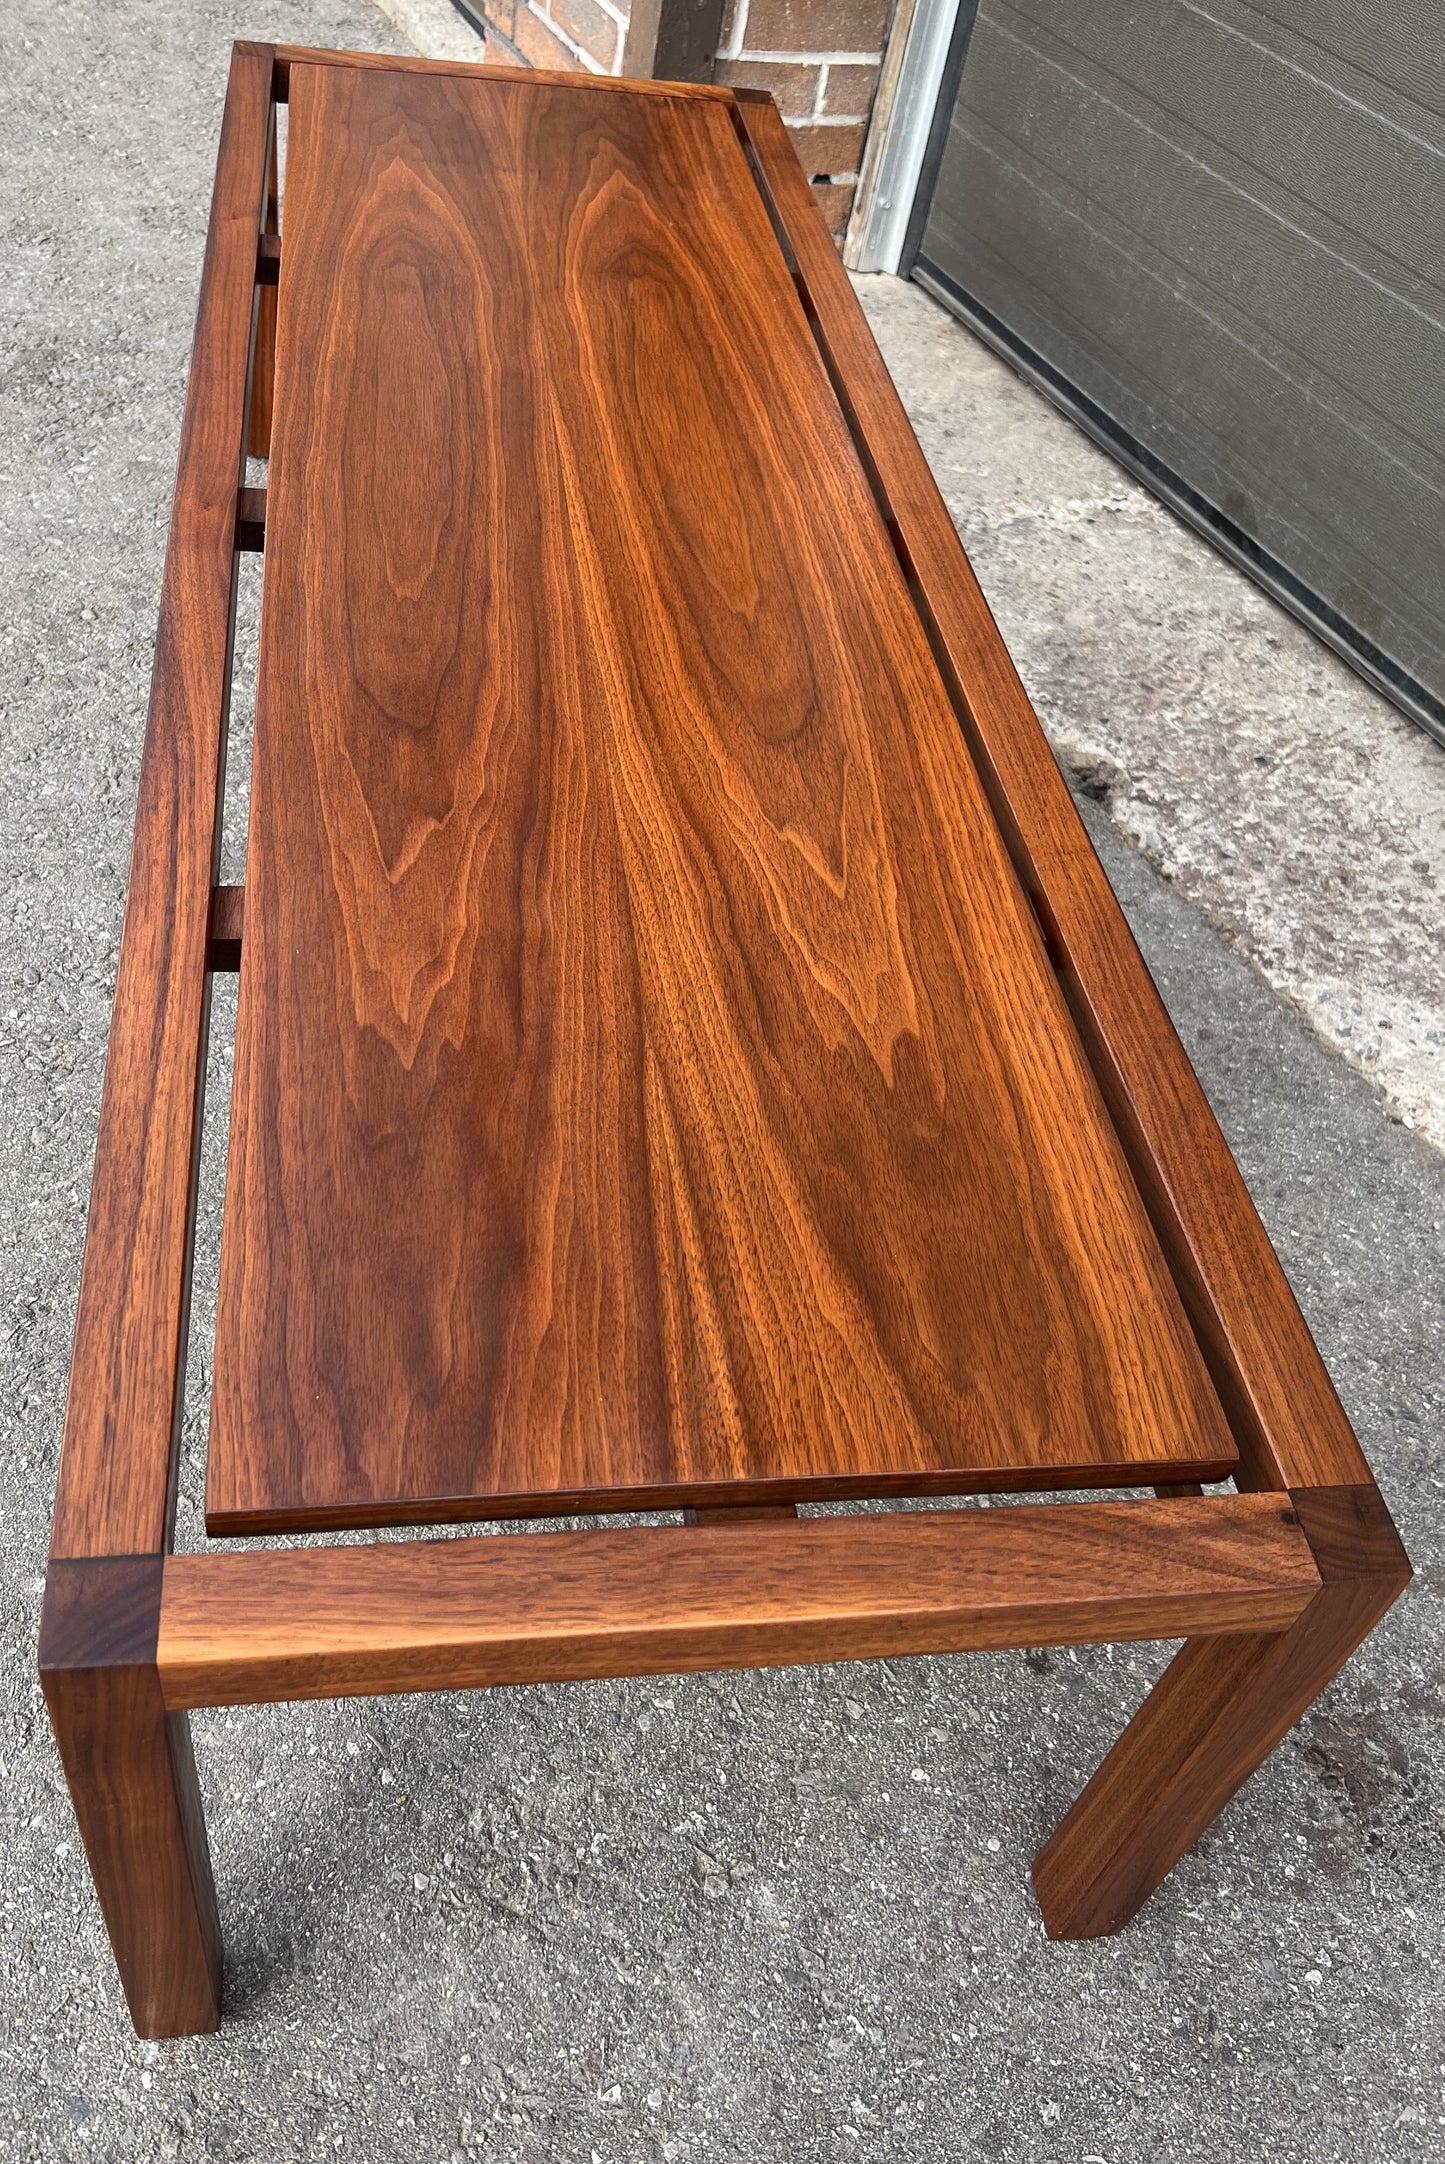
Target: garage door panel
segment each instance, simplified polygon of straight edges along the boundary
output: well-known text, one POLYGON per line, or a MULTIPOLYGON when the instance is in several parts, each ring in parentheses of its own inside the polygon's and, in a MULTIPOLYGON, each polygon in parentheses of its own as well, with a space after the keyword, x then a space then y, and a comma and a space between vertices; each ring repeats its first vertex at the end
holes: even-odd
MULTIPOLYGON (((1445 699, 1445 616, 1437 567, 1445 510, 1445 290, 1431 282, 1445 231, 1445 196, 1427 249, 1404 271, 1381 252, 1383 224, 1395 210, 1394 246, 1409 252, 1419 204, 1431 202, 1445 170, 1445 132, 1403 164, 1398 130, 1358 121, 1357 136, 1379 152, 1370 186, 1351 180, 1356 199, 1371 195, 1375 235, 1365 241, 1333 221, 1326 204, 1349 207, 1333 166, 1340 154, 1339 89, 1319 83, 1313 151, 1301 72, 1255 53, 1255 88, 1289 85, 1247 121, 1259 144, 1289 140, 1288 169, 1302 187, 1308 155, 1320 162, 1316 200, 1299 205, 1279 180, 1254 174, 1152 96, 1172 69, 1174 103, 1200 120, 1235 95, 1238 37, 1223 37, 1178 0, 1147 10, 1116 0, 1078 11, 1059 0, 982 0, 922 239, 919 272, 963 307, 980 306, 1007 338, 1099 413, 1129 454, 1136 445, 1204 506, 1342 619, 1344 634, 1376 648, 1434 701, 1445 699), (1093 49, 1091 58, 1065 46, 1060 27, 1093 49)), ((1234 114, 1213 123, 1240 145, 1245 124, 1234 114)))
POLYGON ((1038 59, 1041 79, 1052 73, 1067 77, 1244 191, 1253 191, 1285 218, 1299 221, 1335 246, 1357 237, 1380 249, 1387 261, 1399 262, 1403 236, 1407 258, 1438 284, 1445 275, 1445 156, 1423 153, 1419 129, 1429 115, 1394 97, 1388 114, 1361 103, 1344 85, 1323 80, 1282 51, 1272 53, 1244 29, 1188 7, 1079 7, 1076 0, 1026 0, 1019 6, 1000 5, 977 55, 978 63, 1016 44, 1038 59))
MULTIPOLYGON (((1185 309, 1215 311, 1257 327, 1269 349, 1298 356, 1314 378, 1312 396, 1330 379, 1424 450, 1438 443, 1445 384, 1445 296, 1417 278, 1413 297, 1396 290, 1388 262, 1351 257, 1354 238, 1315 213, 1316 232, 1305 231, 1287 198, 1272 206, 1158 131, 1147 116, 1128 110, 1097 86, 1071 76, 1048 55, 1031 53, 1024 68, 1016 40, 984 35, 981 50, 970 54, 970 101, 958 118, 940 179, 939 200, 971 199, 970 142, 1021 165, 1033 186, 1057 196, 1081 223, 1079 242, 1136 253, 1154 274, 1174 282, 1185 309), (1012 95, 1011 77, 1022 74, 1021 95, 1012 95), (954 160, 965 167, 950 179, 954 160)), ((1445 191, 1441 190, 1436 246, 1445 245, 1445 191)), ((1000 212, 1025 227, 1023 210, 1000 212)))

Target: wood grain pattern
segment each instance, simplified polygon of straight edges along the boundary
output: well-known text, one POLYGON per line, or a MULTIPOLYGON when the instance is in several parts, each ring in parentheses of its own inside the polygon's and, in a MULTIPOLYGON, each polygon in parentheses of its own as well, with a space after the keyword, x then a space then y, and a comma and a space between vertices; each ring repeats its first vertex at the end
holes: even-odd
POLYGON ((74 1342, 52 1541, 54 1556, 159 1553, 166 1541, 171 1512, 174 1434, 181 1402, 208 996, 207 955, 217 851, 234 598, 234 522, 242 467, 257 235, 266 180, 271 67, 270 48, 237 46, 230 73, 182 432, 74 1342))
POLYGON ((802 278, 809 315, 897 547, 999 826, 1040 920, 1079 1031, 1241 1448, 1241 1481, 1275 1489, 1367 1483, 1370 1473, 1255 1208, 1096 857, 770 100, 738 91, 735 111, 777 222, 802 278))
POLYGON ((1322 1585, 1292 1628, 1282 1634, 1191 1637, 1035 1861, 1034 1879, 1047 1930, 1055 1938, 1093 1938, 1121 1928, 1169 1873, 1181 1856, 1311 1704, 1410 1581, 1410 1566, 1378 1491, 1372 1486, 1299 1491, 1292 1497, 1322 1585))
POLYGON ((208 1496, 213 1531, 688 1501, 978 1485, 1224 1474, 1234 1448, 989 812, 727 112, 717 102, 293 63, 251 834, 208 1496))
POLYGON ((476 1686, 978 1649, 1288 1627, 1312 1601, 1321 1581, 1287 1499, 1260 1496, 1185 1503, 1115 1502, 912 1512, 719 1527, 650 1527, 174 1558, 167 1562, 157 1658, 169 1707, 476 1686))

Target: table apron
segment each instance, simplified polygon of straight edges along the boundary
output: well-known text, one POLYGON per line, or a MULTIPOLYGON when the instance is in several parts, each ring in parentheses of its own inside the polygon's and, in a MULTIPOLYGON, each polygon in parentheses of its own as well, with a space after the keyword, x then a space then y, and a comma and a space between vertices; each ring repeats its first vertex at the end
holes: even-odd
POLYGON ((166 1560, 156 1658, 165 1704, 172 1709, 993 1649, 1286 1631, 1321 1590, 1315 1559, 1288 1498, 1261 1494, 861 1514, 731 1526, 649 1526, 170 1557, 166 1560))

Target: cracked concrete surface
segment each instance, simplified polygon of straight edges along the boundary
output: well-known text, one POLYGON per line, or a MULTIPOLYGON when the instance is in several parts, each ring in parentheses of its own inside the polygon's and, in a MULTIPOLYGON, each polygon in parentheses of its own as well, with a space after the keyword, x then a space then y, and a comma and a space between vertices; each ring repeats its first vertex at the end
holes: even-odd
MULTIPOLYGON (((179 413, 229 36, 388 47, 393 33, 360 1, 14 0, 0 17, 0 203, 8 272, 0 303, 0 1377, 0 2160, 271 2164, 329 2156, 375 2164, 649 2164, 892 2159, 904 2164, 1079 2164, 1433 2164, 1445 2143, 1445 1664, 1442 1659, 1445 1344, 1438 1288, 1445 1164, 1396 1124, 1175 887, 1162 884, 1097 802, 1085 812, 1418 1564, 1416 1587, 1124 1935, 1088 1946, 1047 1946, 1028 1890, 1027 1861, 1162 1664, 1165 1648, 1094 1649, 209 1714, 193 1723, 228 1947, 226 2026, 218 2039, 145 2047, 129 2031, 34 1678, 34 1647, 179 413)), ((1002 403, 959 407, 986 503, 1124 494, 1092 451, 1086 475, 1046 409, 1005 385, 1002 403)), ((222 1112, 208 1123, 185 1512, 192 1539, 217 1238, 222 1112)), ((1068 633, 1073 703, 1113 712, 1117 655, 1068 633)), ((888 330, 895 367, 936 373, 939 323, 926 307, 888 330)), ((1037 519, 1038 549, 1065 607, 1090 550, 1037 519)), ((1173 536, 1178 586, 1227 574, 1191 536, 1173 536)), ((222 1105, 229 1079, 227 999, 220 999, 210 1079, 222 1105)), ((1274 784, 1306 816, 1313 770, 1287 762, 1274 784)), ((1343 895, 1338 930, 1348 955, 1357 896, 1343 895)), ((1013 634, 1040 690, 1024 616, 1013 634)))
POLYGON ((1445 1149, 1445 751, 1350 672, 1343 663, 1177 519, 919 288, 880 276, 855 283, 1013 655, 1064 763, 1147 857, 1377 1090, 1387 1111, 1445 1149))

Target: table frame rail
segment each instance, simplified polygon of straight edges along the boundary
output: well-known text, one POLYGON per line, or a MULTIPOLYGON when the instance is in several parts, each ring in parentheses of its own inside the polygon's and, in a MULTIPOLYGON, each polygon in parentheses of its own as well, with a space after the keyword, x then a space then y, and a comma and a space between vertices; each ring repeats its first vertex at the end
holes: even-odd
POLYGON ((656 1525, 168 1558, 164 1570, 157 1660, 167 1708, 507 1685, 1039 1645, 1066 1645, 1289 1629, 1321 1591, 1312 1548, 1286 1497, 1225 1495, 1196 1502, 1122 1501, 881 1512, 698 1526, 656 1525))

